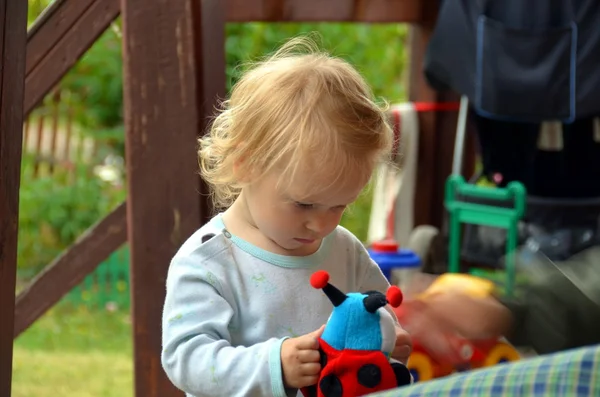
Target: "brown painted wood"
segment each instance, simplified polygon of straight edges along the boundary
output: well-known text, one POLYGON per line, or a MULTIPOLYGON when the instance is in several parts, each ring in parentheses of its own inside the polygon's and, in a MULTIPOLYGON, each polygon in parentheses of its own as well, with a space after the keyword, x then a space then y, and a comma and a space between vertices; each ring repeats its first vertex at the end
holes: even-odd
POLYGON ((166 276, 171 258, 184 241, 200 226, 200 202, 198 191, 196 144, 202 99, 197 80, 202 74, 196 74, 194 33, 192 5, 196 0, 166 1, 161 0, 122 0, 124 73, 124 93, 128 187, 129 194, 128 209, 129 240, 131 253, 132 311, 134 320, 133 329, 135 372, 135 396, 164 397, 183 395, 170 382, 161 367, 161 316, 164 300, 166 276))
POLYGON ((422 2, 435 6, 435 3, 428 0, 293 0, 227 0, 227 22, 263 21, 268 22, 357 22, 380 23, 415 23, 422 20, 422 2))
MULTIPOLYGON (((419 142, 418 174, 415 207, 415 226, 422 225, 432 225, 442 229, 446 213, 443 203, 445 181, 451 173, 458 112, 446 111, 437 112, 423 112, 419 114, 420 131, 419 142)), ((409 100, 414 101, 437 102, 459 102, 459 97, 454 93, 442 93, 434 91, 428 84, 423 73, 423 62, 427 46, 433 31, 437 17, 437 7, 428 2, 423 2, 422 22, 412 27, 410 34, 410 49, 409 100)), ((472 172, 474 161, 472 134, 468 134, 465 149, 465 155, 463 159, 463 171, 472 172)))
MULTIPOLYGON (((415 226, 433 224, 431 209, 433 200, 435 173, 434 167, 437 160, 435 156, 437 120, 441 112, 421 112, 419 116, 418 174, 415 192, 415 211, 414 218, 415 226)), ((423 72, 423 62, 427 45, 433 29, 434 21, 437 15, 437 10, 423 9, 424 12, 428 10, 424 17, 427 21, 411 27, 409 38, 410 45, 409 72, 409 101, 437 102, 439 98, 436 92, 432 90, 426 81, 423 72)))
POLYGON ((11 396, 13 345, 13 335, 17 255, 18 213, 19 193, 23 130, 23 100, 25 65, 25 54, 27 23, 27 2, 20 0, 0 0, 0 320, 0 396, 11 396))
POLYGON ((24 111, 26 116, 32 111, 91 46, 119 14, 120 9, 119 0, 63 0, 55 2, 31 29, 28 37, 27 50, 27 67, 24 111))
MULTIPOLYGON (((222 0, 205 0, 201 2, 194 2, 193 7, 195 46, 197 73, 197 84, 198 102, 201 106, 198 129, 198 137, 207 132, 209 122, 214 115, 219 101, 226 98, 226 66, 225 43, 226 7, 222 0)), ((210 199, 208 186, 199 176, 200 212, 200 223, 205 224, 213 214, 213 208, 210 199)))
POLYGON ((38 64, 54 47, 77 21, 78 18, 86 12, 96 0, 80 0, 76 1, 68 0, 54 0, 36 20, 28 31, 28 35, 26 65, 26 73, 29 74, 38 64))
POLYGON ((15 311, 14 338, 18 336, 73 288, 81 283, 86 276, 90 273, 112 253, 126 242, 127 235, 126 212, 126 205, 124 202, 107 216, 89 229, 70 247, 43 270, 17 297, 15 311))

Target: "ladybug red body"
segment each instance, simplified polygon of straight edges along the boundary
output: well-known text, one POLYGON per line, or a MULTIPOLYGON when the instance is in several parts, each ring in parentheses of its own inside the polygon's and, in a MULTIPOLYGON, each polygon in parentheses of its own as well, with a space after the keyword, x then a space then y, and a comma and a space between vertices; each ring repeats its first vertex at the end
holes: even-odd
POLYGON ((313 388, 313 393, 307 396, 312 397, 354 397, 390 389, 406 383, 406 373, 403 365, 398 363, 390 364, 389 359, 380 351, 371 351, 344 349, 340 351, 333 348, 321 339, 320 346, 322 357, 322 370, 318 387, 313 388))
POLYGON ((328 275, 324 272, 316 272, 310 280, 314 288, 322 288, 335 307, 319 341, 321 358, 321 372, 317 384, 302 390, 305 397, 356 397, 386 390, 411 383, 412 378, 407 367, 398 362, 391 362, 389 356, 395 342, 395 323, 392 316, 385 307, 389 303, 396 308, 401 303, 402 297, 400 290, 396 287, 390 287, 386 296, 379 292, 353 293, 344 294, 328 283, 328 275))

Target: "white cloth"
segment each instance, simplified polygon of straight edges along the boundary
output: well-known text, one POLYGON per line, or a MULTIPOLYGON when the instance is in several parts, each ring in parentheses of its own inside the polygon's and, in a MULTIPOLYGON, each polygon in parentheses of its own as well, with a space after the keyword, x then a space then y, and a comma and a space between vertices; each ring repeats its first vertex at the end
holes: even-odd
POLYGON ((391 164, 383 164, 377 169, 374 187, 373 202, 370 217, 368 236, 368 243, 392 237, 401 245, 407 244, 410 235, 414 227, 414 206, 418 159, 418 142, 419 132, 418 113, 412 103, 401 103, 391 107, 391 117, 398 143, 399 152, 394 157, 395 161, 391 164), (391 225, 392 236, 388 232, 388 225, 391 225))

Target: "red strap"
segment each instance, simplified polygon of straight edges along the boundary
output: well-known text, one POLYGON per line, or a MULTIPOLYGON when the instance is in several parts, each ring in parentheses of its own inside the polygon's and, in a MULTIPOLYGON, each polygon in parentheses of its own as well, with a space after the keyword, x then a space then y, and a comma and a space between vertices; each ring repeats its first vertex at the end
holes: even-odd
POLYGON ((414 107, 417 112, 440 111, 458 111, 460 108, 460 102, 414 102, 414 107))

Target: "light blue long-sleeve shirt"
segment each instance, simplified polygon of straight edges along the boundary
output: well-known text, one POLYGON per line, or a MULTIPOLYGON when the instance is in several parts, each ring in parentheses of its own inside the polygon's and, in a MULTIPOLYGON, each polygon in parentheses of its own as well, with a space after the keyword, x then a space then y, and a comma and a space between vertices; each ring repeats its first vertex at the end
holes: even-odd
POLYGON ((189 238, 174 256, 168 272, 166 297, 163 314, 163 345, 162 362, 164 370, 172 382, 189 396, 272 396, 276 397, 295 396, 298 390, 286 390, 283 383, 280 354, 281 345, 285 338, 299 336, 314 331, 326 322, 332 311, 332 304, 322 291, 311 288, 309 278, 317 270, 326 270, 330 275, 330 282, 343 292, 377 290, 385 292, 389 284, 360 241, 343 227, 339 227, 324 239, 318 251, 311 255, 303 257, 282 256, 261 249, 228 233, 219 214, 189 238), (215 236, 203 244, 202 237, 211 234, 215 236))

